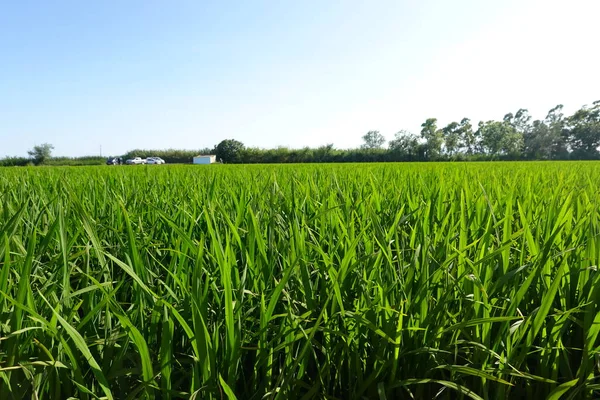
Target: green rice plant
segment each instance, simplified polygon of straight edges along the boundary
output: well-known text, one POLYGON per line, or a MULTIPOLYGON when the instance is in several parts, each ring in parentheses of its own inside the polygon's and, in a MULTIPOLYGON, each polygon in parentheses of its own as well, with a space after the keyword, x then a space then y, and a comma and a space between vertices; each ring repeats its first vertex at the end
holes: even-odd
POLYGON ((599 165, 593 162, 470 163, 207 166, 36 168, 0 169, 0 399, 114 399, 236 399, 330 399, 455 398, 490 399, 537 398, 560 399, 591 398, 599 396, 600 274, 599 165))

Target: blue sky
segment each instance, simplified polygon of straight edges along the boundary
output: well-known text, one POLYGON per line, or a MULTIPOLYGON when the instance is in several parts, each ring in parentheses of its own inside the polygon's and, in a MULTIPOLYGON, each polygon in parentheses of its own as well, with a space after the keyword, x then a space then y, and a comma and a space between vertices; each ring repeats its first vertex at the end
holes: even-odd
POLYGON ((538 119, 556 104, 563 103, 567 112, 600 99, 600 28, 597 22, 600 11, 600 0, 543 1, 529 0, 480 1, 470 0, 441 1, 334 0, 217 2, 189 1, 16 1, 0 0, 0 156, 24 155, 33 145, 48 142, 55 146, 55 154, 71 156, 99 154, 121 154, 133 148, 204 148, 233 137, 249 146, 268 147, 284 146, 297 147, 334 143, 339 149, 358 146, 365 131, 378 129, 389 140, 400 128, 416 132, 427 117, 437 117, 442 125, 468 116, 475 121, 499 118, 524 106, 538 119))

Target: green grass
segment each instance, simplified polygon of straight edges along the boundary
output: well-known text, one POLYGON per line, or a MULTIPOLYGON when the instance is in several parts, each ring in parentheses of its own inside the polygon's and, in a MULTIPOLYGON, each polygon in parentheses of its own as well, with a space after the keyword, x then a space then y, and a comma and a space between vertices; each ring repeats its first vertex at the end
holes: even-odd
POLYGON ((383 164, 254 166, 205 166, 36 168, 0 169, 0 399, 112 399, 236 398, 247 399, 327 398, 334 399, 456 398, 491 399, 538 398, 582 398, 599 396, 600 275, 597 267, 600 256, 600 163, 557 163, 383 164))

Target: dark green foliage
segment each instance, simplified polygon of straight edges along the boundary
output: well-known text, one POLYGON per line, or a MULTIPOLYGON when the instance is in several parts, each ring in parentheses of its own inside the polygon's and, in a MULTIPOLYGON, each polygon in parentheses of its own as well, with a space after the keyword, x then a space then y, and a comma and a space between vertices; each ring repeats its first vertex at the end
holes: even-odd
POLYGON ((42 164, 51 157, 52 151, 54 148, 54 146, 48 143, 42 143, 44 144, 34 146, 32 150, 28 151, 28 154, 36 165, 40 165, 42 164))
POLYGON ((382 148, 385 143, 385 137, 378 132, 380 131, 370 131, 362 137, 364 143, 361 148, 369 150, 378 149, 382 148))
MULTIPOLYGON (((83 157, 54 157, 45 159, 43 163, 37 165, 52 166, 81 166, 104 165, 106 161, 106 158, 97 156, 85 156, 83 157)), ((31 166, 35 165, 34 161, 30 158, 18 157, 7 157, 0 160, 0 166, 6 167, 15 166, 31 166)))
POLYGON ((416 161, 422 159, 425 151, 425 145, 419 143, 418 137, 406 131, 401 131, 396 133, 395 138, 389 142, 389 148, 391 157, 398 158, 398 161, 416 161))
POLYGON ((45 161, 43 165, 60 166, 80 166, 103 165, 106 163, 106 158, 97 156, 86 156, 82 157, 54 157, 45 161))
POLYGON ((15 166, 22 166, 33 165, 33 161, 29 158, 23 157, 7 157, 3 159, 0 159, 0 166, 6 167, 15 166))
POLYGON ((477 135, 481 138, 481 147, 486 155, 493 159, 502 156, 506 156, 515 159, 519 159, 523 137, 508 121, 504 121, 494 121, 480 122, 477 135))
POLYGON ((599 158, 598 148, 600 145, 600 101, 595 101, 592 108, 584 107, 568 118, 567 122, 570 134, 569 139, 570 144, 573 149, 573 158, 578 159, 595 159, 599 158))
POLYGON ((207 149, 189 150, 184 150, 172 149, 162 150, 140 149, 131 150, 122 156, 123 160, 130 159, 137 157, 145 158, 150 157, 159 157, 169 164, 175 163, 182 164, 191 164, 194 156, 205 154, 215 154, 214 150, 206 148, 207 149))
POLYGON ((216 154, 217 161, 221 161, 225 163, 240 163, 244 162, 243 157, 243 152, 245 147, 243 143, 239 141, 232 139, 227 139, 222 141, 216 146, 214 154, 216 154))
POLYGON ((440 159, 442 155, 443 135, 442 130, 438 129, 437 124, 437 118, 428 118, 421 126, 421 137, 424 141, 424 159, 432 161, 440 159))

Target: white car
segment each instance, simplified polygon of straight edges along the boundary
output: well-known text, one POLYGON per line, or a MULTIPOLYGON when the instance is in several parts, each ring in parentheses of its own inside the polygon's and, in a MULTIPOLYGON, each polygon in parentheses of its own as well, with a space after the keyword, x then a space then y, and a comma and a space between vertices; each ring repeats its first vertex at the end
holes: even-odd
POLYGON ((146 164, 146 160, 139 157, 134 157, 136 158, 126 160, 126 164, 131 165, 133 165, 146 164))
POLYGON ((165 164, 165 162, 162 158, 158 157, 149 157, 146 159, 146 163, 149 164, 157 164, 155 165, 165 164))

